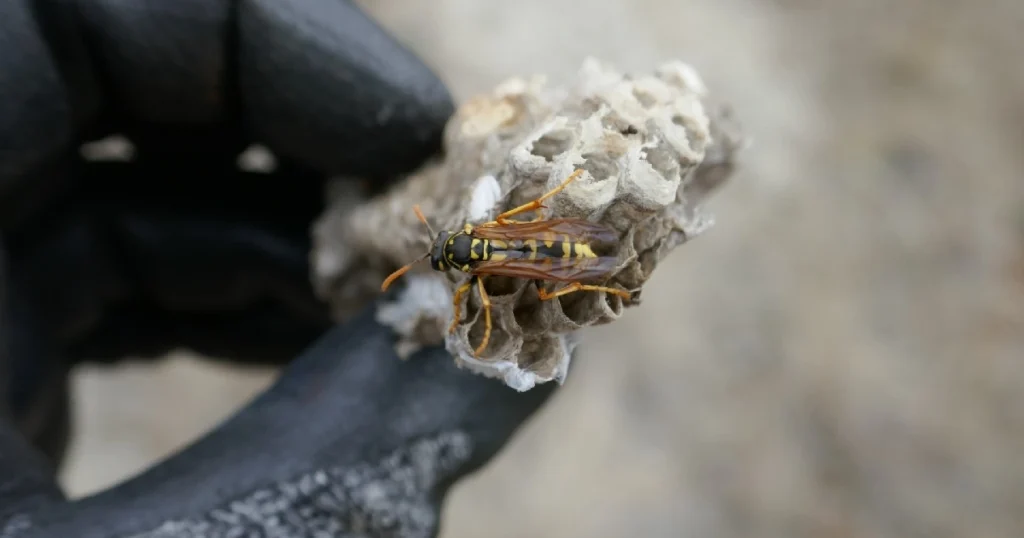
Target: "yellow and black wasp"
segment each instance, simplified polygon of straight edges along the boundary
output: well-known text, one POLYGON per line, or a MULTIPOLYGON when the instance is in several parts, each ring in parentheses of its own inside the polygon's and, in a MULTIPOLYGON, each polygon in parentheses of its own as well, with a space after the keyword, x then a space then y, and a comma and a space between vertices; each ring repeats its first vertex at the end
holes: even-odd
POLYGON ((514 215, 543 208, 543 202, 561 191, 582 174, 583 169, 577 169, 562 184, 535 200, 500 214, 495 220, 474 226, 466 222, 462 230, 435 233, 418 207, 413 208, 433 239, 432 246, 424 255, 394 272, 382 284, 382 291, 414 265, 428 258, 433 269, 444 272, 453 269, 469 274, 471 278, 457 289, 454 298, 454 317, 448 331, 453 333, 461 317, 460 307, 462 296, 476 286, 485 312, 485 334, 474 355, 479 356, 488 344, 491 331, 491 304, 483 284, 483 277, 490 275, 532 279, 536 280, 540 300, 548 300, 577 291, 601 291, 627 298, 632 297, 628 291, 609 287, 582 283, 606 278, 617 265, 617 257, 602 254, 600 247, 616 246, 618 235, 608 227, 580 219, 570 218, 545 219, 542 215, 531 221, 510 220, 514 215), (556 291, 547 291, 543 285, 544 280, 569 284, 556 291))

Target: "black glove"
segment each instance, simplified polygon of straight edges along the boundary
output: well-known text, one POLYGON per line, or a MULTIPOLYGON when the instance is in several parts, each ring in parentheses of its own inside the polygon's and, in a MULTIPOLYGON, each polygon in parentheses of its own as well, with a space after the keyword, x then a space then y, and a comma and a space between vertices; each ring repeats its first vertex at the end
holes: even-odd
POLYGON ((0 1, 0 301, 0 394, 5 414, 0 420, 0 537, 180 537, 433 536, 438 531, 439 503, 456 480, 487 462, 552 392, 550 384, 522 394, 458 368, 444 349, 429 349, 401 362, 392 351, 394 336, 367 311, 343 327, 333 327, 325 306, 314 298, 309 279, 310 224, 322 211, 324 178, 338 174, 368 178, 377 189, 438 151, 442 126, 453 110, 444 86, 424 65, 345 0, 226 0, 30 2, 0 1), (67 373, 78 361, 160 356, 178 347, 237 361, 288 364, 274 387, 210 435, 135 479, 87 499, 67 503, 54 480, 68 432, 67 373), (79 156, 79 145, 117 132, 131 140, 136 152, 130 162, 87 162, 79 156), (240 152, 255 142, 268 146, 278 159, 271 174, 242 172, 235 163, 240 152))

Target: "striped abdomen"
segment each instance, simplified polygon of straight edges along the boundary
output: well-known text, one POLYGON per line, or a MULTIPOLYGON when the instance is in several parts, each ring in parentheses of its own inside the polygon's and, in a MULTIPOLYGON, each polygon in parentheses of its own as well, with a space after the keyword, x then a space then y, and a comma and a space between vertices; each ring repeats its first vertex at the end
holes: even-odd
POLYGON ((535 239, 513 240, 483 239, 474 239, 472 254, 474 260, 487 261, 498 261, 506 259, 526 259, 530 260, 595 258, 596 255, 588 244, 572 240, 571 236, 563 234, 551 233, 544 237, 535 239))

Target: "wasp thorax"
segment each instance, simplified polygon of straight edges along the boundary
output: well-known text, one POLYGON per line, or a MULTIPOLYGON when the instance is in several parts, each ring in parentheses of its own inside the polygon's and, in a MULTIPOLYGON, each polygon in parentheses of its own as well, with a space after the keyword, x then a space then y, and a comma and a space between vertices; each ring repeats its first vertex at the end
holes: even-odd
POLYGON ((464 233, 457 233, 448 240, 449 245, 447 249, 448 260, 451 265, 464 266, 471 262, 471 250, 473 243, 473 239, 468 235, 464 233))
POLYGON ((439 271, 445 271, 449 269, 449 265, 445 255, 445 249, 451 234, 447 231, 441 231, 433 243, 431 250, 430 261, 431 267, 439 271))

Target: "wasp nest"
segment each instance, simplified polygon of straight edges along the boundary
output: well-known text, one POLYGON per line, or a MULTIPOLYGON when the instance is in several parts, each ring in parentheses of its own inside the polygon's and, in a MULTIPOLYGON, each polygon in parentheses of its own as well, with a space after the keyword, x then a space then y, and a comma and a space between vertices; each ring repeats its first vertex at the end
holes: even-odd
POLYGON ((389 273, 426 252, 432 240, 411 208, 417 203, 435 230, 459 230, 466 221, 475 224, 493 220, 499 213, 528 202, 553 189, 579 168, 585 171, 562 191, 545 202, 544 216, 580 218, 604 224, 619 233, 618 264, 608 280, 599 284, 633 292, 632 300, 602 292, 580 291, 542 302, 533 280, 488 276, 484 281, 492 306, 493 327, 488 347, 476 358, 473 351, 484 335, 484 317, 476 288, 462 297, 462 323, 448 336, 454 290, 469 277, 454 270, 441 274, 422 262, 400 279, 395 301, 378 309, 378 318, 402 335, 399 351, 404 356, 422 346, 444 343, 461 365, 501 379, 516 390, 527 390, 538 383, 565 379, 575 330, 616 321, 625 307, 638 305, 641 289, 659 263, 671 250, 705 230, 712 222, 700 209, 704 197, 729 176, 740 140, 726 113, 709 114, 704 86, 693 68, 678 62, 668 63, 646 76, 625 76, 594 60, 587 60, 571 85, 551 88, 541 78, 509 80, 487 95, 470 100, 461 106, 446 127, 444 159, 429 164, 383 195, 364 203, 338 196, 316 227, 313 258, 317 288, 332 304, 339 319, 379 294, 380 284, 389 273))

